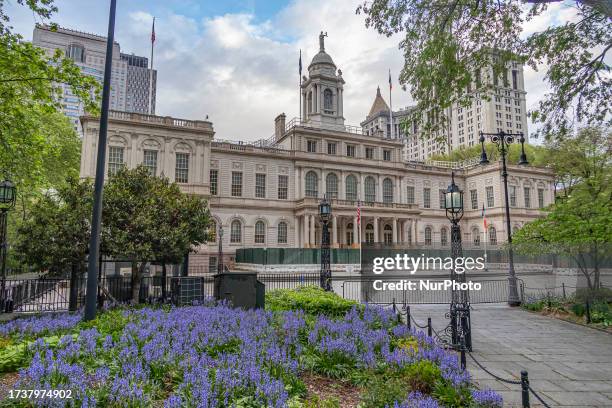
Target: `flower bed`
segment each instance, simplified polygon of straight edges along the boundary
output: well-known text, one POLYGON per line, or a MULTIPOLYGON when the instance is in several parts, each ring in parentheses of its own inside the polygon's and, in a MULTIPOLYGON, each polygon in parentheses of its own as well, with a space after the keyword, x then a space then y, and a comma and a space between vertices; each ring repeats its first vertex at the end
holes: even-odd
MULTIPOLYGON (((469 375, 459 368, 456 356, 442 349, 421 332, 417 333, 397 324, 396 316, 390 311, 375 307, 354 307, 340 318, 308 315, 300 311, 247 311, 213 304, 183 308, 133 309, 107 311, 91 322, 79 323, 77 317, 69 315, 23 319, 0 325, 0 332, 9 348, 21 347, 19 377, 13 389, 59 389, 72 390, 71 406, 254 407, 288 407, 343 406, 340 401, 314 402, 302 378, 314 375, 354 387, 363 407, 431 407, 440 406, 491 407, 502 406, 498 394, 473 390, 469 375)), ((63 406, 67 400, 38 400, 38 405, 63 406)))

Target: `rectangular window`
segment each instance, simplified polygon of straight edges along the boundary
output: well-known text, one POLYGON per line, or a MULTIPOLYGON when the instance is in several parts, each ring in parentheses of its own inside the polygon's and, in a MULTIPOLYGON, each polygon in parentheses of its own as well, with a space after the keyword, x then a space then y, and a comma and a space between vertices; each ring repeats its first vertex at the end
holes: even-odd
POLYGON ((123 158, 124 154, 124 148, 122 147, 110 146, 109 149, 108 172, 108 175, 113 175, 117 173, 121 168, 124 164, 123 158))
POLYGON ((266 175, 264 174, 256 174, 255 196, 257 198, 265 198, 266 194, 266 175))
POLYGON ((530 188, 528 187, 524 187, 524 198, 525 208, 530 208, 531 206, 530 192, 530 188))
POLYGON ((307 151, 310 152, 314 153, 317 151, 316 146, 316 141, 310 140, 308 140, 307 143, 307 151))
POLYGON ((288 176, 286 175, 279 175, 278 178, 278 199, 282 199, 284 200, 288 199, 288 176))
POLYGON ((211 273, 215 272, 216 273, 218 268, 217 257, 215 256, 209 256, 209 272, 211 273))
POLYGON ((470 190, 471 208, 473 210, 477 210, 478 208, 478 203, 477 190, 473 189, 474 190, 470 190))
POLYGON ((370 147, 366 147, 365 152, 366 159, 373 159, 374 157, 374 148, 370 147))
POLYGON ((415 202, 415 191, 414 186, 407 186, 407 203, 410 204, 414 204, 415 202))
POLYGON ((516 207, 516 186, 511 186, 513 185, 509 186, 509 196, 510 206, 512 207, 516 207))
POLYGON ((391 161, 391 150, 383 150, 383 160, 386 161, 391 161))
POLYGON ((213 195, 217 195, 218 193, 218 170, 214 169, 210 169, 210 194, 213 195))
POLYGON ((153 176, 156 176, 157 163, 157 151, 155 150, 144 150, 143 165, 149 170, 149 174, 153 176))
POLYGON ((231 196, 236 197, 241 197, 242 195, 242 176, 243 176, 242 172, 232 172, 231 192, 231 196))
POLYGON ((493 186, 487 186, 486 189, 486 193, 487 207, 493 207, 494 205, 494 193, 493 186))
POLYGON ((176 183, 188 183, 189 163, 189 153, 176 153, 175 179, 176 183))
POLYGON ((538 202, 539 208, 544 208, 544 189, 538 189, 538 202))
POLYGON ((355 157, 355 145, 347 145, 346 148, 346 156, 349 157, 355 157))
POLYGON ((423 191, 423 204, 424 208, 430 208, 431 206, 431 199, 430 194, 431 196, 431 192, 430 188, 424 188, 423 191))
POLYGON ((328 154, 333 155, 337 154, 336 153, 336 143, 328 143, 327 146, 328 154))
POLYGON ((445 209, 445 196, 446 190, 444 189, 439 189, 439 208, 441 209, 445 209))

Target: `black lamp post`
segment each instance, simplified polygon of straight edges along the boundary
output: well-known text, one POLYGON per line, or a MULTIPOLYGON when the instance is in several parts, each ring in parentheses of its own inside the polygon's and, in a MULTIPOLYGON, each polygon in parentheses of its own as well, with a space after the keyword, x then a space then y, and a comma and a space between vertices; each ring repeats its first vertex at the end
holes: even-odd
MULTIPOLYGON (((451 296, 450 315, 450 321, 452 342, 455 347, 464 344, 467 349, 471 351, 471 329, 470 312, 469 293, 465 290, 456 290, 453 288, 451 296)), ((461 230, 459 224, 464 212, 463 199, 463 193, 455 183, 453 171, 451 183, 445 194, 445 205, 446 215, 451 223, 451 254, 454 261, 462 256, 462 251, 461 230)), ((451 280, 460 283, 465 283, 466 280, 465 273, 457 273, 454 267, 451 271, 451 280)))
POLYGON ((221 226, 220 224, 218 233, 219 245, 219 252, 218 269, 218 273, 223 273, 223 237, 224 233, 222 225, 221 226))
POLYGON ((327 201, 325 195, 319 206, 319 214, 322 226, 321 249, 321 259, 320 282, 321 288, 327 291, 332 291, 331 282, 330 251, 330 243, 329 224, 331 217, 332 209, 331 204, 327 201))
POLYGON ((1 266, 0 308, 0 310, 6 310, 7 303, 6 284, 6 262, 8 245, 6 240, 7 230, 8 211, 14 207, 16 199, 16 188, 11 181, 5 180, 0 183, 0 229, 0 256, 2 257, 1 266))
POLYGON ((480 133, 480 140, 482 148, 480 165, 484 165, 489 163, 484 145, 485 137, 489 137, 492 142, 496 144, 502 159, 502 175, 504 186, 505 201, 506 227, 508 247, 509 263, 509 283, 508 304, 511 306, 519 306, 521 303, 518 293, 517 280, 514 266, 512 242, 510 212, 508 186, 508 174, 507 170, 506 159, 509 149, 509 145, 515 142, 517 137, 521 145, 521 153, 518 165, 527 165, 528 163, 524 148, 525 139, 523 133, 506 133, 502 131, 498 133, 480 133))

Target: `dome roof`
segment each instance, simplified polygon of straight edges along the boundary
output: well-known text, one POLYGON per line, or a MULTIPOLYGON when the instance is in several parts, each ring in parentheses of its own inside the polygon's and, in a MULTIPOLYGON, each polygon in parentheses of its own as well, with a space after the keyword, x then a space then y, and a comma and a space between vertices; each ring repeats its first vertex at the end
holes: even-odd
POLYGON ((310 65, 317 64, 327 64, 331 65, 335 67, 335 65, 330 55, 325 52, 324 50, 320 50, 313 58, 310 64, 310 65))

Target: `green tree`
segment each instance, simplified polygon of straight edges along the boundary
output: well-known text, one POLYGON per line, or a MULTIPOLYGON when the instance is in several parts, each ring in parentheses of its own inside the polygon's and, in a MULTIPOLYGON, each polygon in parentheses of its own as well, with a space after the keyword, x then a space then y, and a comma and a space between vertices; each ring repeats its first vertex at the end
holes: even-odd
POLYGON ((135 303, 139 300, 141 278, 147 262, 156 261, 166 262, 179 260, 194 247, 206 241, 207 229, 210 218, 206 203, 200 198, 182 193, 178 185, 170 182, 167 178, 159 178, 150 175, 147 167, 141 166, 131 170, 124 168, 110 178, 105 187, 102 223, 102 243, 103 253, 118 258, 130 260, 132 265, 132 298, 135 303))
MULTIPOLYGON (((438 154, 430 156, 432 160, 453 161, 458 162, 480 157, 482 149, 480 145, 467 147, 463 146, 453 150, 447 154, 438 154)), ((544 147, 526 144, 525 151, 530 165, 537 166, 546 166, 549 162, 547 159, 548 153, 548 149, 544 147)), ((509 151, 507 160, 509 164, 517 164, 520 158, 521 150, 520 144, 513 144, 509 146, 509 151)), ((496 145, 492 143, 485 143, 485 148, 489 161, 501 160, 499 151, 496 145)))
POLYGON ((445 125, 444 110, 456 103, 462 106, 469 106, 477 93, 489 98, 493 83, 512 81, 507 68, 509 62, 526 63, 535 69, 546 67, 545 79, 552 89, 530 114, 533 120, 542 123, 541 131, 547 138, 565 136, 570 133, 575 120, 592 125, 611 124, 612 89, 609 62, 606 58, 612 45, 612 21, 611 8, 602 2, 588 1, 574 1, 578 20, 563 23, 526 36, 522 35, 525 23, 548 12, 548 1, 528 1, 534 3, 528 11, 523 0, 488 0, 472 1, 446 0, 370 0, 359 6, 356 12, 365 14, 365 24, 388 36, 398 33, 405 35, 399 45, 404 54, 405 63, 399 77, 400 83, 409 88, 418 105, 413 118, 421 123, 421 129, 433 132, 445 125), (492 68, 491 76, 488 67, 492 68))

